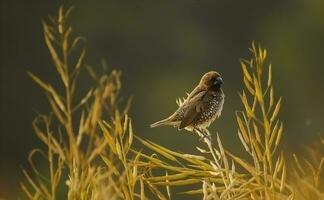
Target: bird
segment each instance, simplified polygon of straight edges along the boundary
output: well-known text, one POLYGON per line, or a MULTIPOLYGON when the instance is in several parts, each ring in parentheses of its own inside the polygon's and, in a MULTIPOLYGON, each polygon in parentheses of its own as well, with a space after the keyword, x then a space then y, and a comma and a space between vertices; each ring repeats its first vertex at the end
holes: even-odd
POLYGON ((191 93, 187 94, 187 98, 182 100, 184 101, 178 100, 179 107, 173 114, 166 118, 162 120, 156 122, 150 125, 151 128, 164 125, 168 125, 176 127, 180 130, 184 129, 188 131, 195 132, 202 136, 210 136, 207 128, 218 118, 220 117, 223 108, 225 97, 224 93, 221 87, 223 83, 223 79, 219 73, 215 71, 209 71, 203 75, 198 85, 193 89, 191 93))

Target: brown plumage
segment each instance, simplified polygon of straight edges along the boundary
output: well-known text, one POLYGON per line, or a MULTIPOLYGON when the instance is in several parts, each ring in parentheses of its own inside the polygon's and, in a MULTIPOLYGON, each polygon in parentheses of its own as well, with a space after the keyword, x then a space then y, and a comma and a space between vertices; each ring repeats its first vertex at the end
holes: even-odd
POLYGON ((206 132, 208 128, 213 121, 220 116, 223 107, 224 101, 225 96, 221 88, 223 81, 219 73, 214 71, 210 71, 203 75, 198 85, 179 106, 179 108, 169 117, 165 119, 152 124, 151 123, 151 127, 154 127, 162 125, 171 125, 180 129, 185 129, 189 131, 199 131, 206 132))

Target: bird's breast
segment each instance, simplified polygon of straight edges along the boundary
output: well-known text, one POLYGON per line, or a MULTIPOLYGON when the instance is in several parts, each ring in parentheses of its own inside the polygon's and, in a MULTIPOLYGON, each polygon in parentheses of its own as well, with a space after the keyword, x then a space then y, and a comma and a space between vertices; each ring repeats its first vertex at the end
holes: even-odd
POLYGON ((224 99, 222 96, 213 96, 213 97, 210 101, 205 103, 204 109, 197 117, 195 121, 195 126, 201 126, 205 128, 209 126, 213 121, 221 115, 222 107, 223 107, 224 99))

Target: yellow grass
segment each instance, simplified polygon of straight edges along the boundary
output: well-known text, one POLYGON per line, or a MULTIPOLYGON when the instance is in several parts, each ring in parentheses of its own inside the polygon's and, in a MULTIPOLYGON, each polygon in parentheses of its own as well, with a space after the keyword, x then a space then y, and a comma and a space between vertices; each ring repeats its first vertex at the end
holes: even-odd
MULTIPOLYGON (((32 170, 22 170, 26 178, 21 185, 28 199, 110 199, 124 199, 128 200, 139 199, 172 199, 172 188, 177 187, 191 186, 197 189, 183 190, 182 195, 203 199, 234 199, 241 200, 248 199, 263 200, 310 199, 324 199, 323 176, 324 159, 322 150, 324 145, 323 138, 316 147, 308 147, 309 156, 305 157, 294 155, 295 160, 289 166, 280 147, 281 138, 284 133, 283 123, 279 118, 282 100, 276 96, 273 86, 272 66, 266 63, 267 52, 259 45, 251 44, 251 58, 241 60, 244 89, 239 95, 243 106, 242 110, 236 112, 238 131, 237 139, 241 141, 241 149, 247 153, 244 158, 237 156, 222 144, 222 138, 216 133, 216 140, 212 143, 208 138, 198 147, 195 155, 177 152, 135 135, 132 128, 132 121, 127 115, 130 104, 130 100, 123 106, 117 104, 121 87, 121 72, 117 70, 102 74, 95 72, 91 66, 85 65, 86 51, 83 38, 75 35, 67 20, 73 8, 65 9, 61 6, 56 16, 43 23, 44 38, 58 76, 59 84, 50 83, 29 71, 30 76, 43 90, 46 95, 51 109, 51 113, 38 115, 33 122, 34 131, 46 148, 33 150, 30 154, 29 159, 32 170), (79 93, 78 76, 85 73, 94 79, 81 99, 74 97, 79 93), (143 146, 139 150, 133 147, 134 138, 143 146), (142 152, 143 147, 148 148, 155 153, 142 152)), ((179 99, 176 103, 181 104, 183 100, 179 99)))

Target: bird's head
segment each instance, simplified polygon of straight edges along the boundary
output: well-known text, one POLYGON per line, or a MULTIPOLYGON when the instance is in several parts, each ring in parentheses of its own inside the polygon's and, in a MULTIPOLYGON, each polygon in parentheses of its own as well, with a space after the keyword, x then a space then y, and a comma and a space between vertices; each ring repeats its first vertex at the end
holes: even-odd
POLYGON ((200 85, 202 85, 207 88, 215 87, 216 88, 220 88, 223 83, 223 81, 220 74, 218 72, 214 71, 212 71, 205 73, 202 77, 200 83, 200 85))

